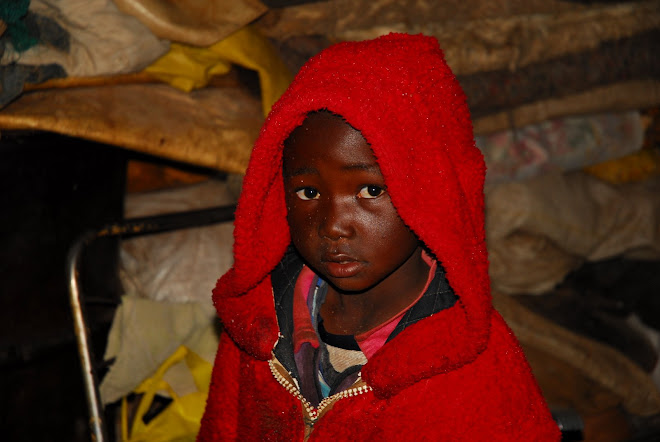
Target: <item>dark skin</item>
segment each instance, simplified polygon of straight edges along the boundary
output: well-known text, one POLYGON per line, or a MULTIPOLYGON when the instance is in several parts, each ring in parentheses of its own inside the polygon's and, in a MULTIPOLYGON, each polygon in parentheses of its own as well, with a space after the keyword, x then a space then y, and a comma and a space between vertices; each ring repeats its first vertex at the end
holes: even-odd
POLYGON ((363 136, 340 117, 324 111, 310 114, 299 128, 294 130, 285 143, 283 162, 283 174, 289 225, 293 243, 307 265, 329 283, 328 293, 320 312, 327 332, 338 334, 353 335, 366 332, 390 319, 412 303, 423 289, 428 276, 429 268, 422 258, 421 243, 400 218, 390 200, 383 177, 373 152, 363 136))

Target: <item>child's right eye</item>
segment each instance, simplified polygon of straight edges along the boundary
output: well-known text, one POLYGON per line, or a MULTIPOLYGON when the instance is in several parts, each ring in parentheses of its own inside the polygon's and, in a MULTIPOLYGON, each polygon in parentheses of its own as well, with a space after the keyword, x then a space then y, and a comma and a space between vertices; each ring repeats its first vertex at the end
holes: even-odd
POLYGON ((307 187, 308 188, 303 188, 296 191, 296 195, 302 200, 311 200, 318 199, 320 196, 319 192, 316 189, 307 187))

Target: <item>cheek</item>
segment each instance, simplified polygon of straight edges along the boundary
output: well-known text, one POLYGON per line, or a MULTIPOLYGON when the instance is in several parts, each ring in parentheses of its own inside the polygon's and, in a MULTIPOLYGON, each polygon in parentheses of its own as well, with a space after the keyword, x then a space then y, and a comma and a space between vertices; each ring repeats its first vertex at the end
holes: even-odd
POLYGON ((313 213, 302 209, 296 202, 288 200, 287 203, 287 220, 289 227, 291 238, 293 243, 299 250, 303 247, 307 246, 311 246, 311 241, 313 241, 315 231, 313 213))
POLYGON ((416 236, 403 222, 396 212, 393 213, 389 212, 387 214, 380 218, 379 232, 379 240, 381 240, 385 248, 393 250, 398 250, 413 251, 419 245, 419 241, 416 236))

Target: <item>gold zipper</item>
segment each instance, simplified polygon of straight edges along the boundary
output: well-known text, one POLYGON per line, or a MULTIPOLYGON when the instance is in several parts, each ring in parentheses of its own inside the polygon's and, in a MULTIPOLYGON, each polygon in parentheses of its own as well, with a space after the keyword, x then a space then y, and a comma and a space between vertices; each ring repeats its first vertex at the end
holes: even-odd
POLYGON ((347 389, 326 398, 321 401, 317 408, 308 402, 301 393, 297 382, 292 376, 277 360, 274 356, 269 362, 270 370, 274 377, 288 392, 301 401, 305 414, 306 425, 312 426, 323 414, 326 409, 337 401, 344 398, 357 396, 372 391, 372 387, 368 386, 359 373, 358 377, 353 386, 347 389))

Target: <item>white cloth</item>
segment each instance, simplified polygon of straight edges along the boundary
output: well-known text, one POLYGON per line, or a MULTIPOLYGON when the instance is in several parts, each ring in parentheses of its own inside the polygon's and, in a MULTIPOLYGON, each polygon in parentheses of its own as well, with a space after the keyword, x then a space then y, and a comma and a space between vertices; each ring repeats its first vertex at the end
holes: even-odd
POLYGON ((13 62, 31 65, 58 64, 72 77, 97 76, 139 72, 169 50, 169 41, 159 39, 135 17, 120 12, 112 0, 32 0, 29 10, 55 21, 70 34, 70 50, 66 52, 44 45, 37 45, 20 54, 8 47, 3 54, 0 64, 7 64, 13 62))
MULTIPOLYGON (((116 358, 100 385, 100 392, 103 403, 107 404, 114 402, 130 393, 145 379, 153 374, 158 367, 181 345, 185 345, 211 364, 218 346, 217 321, 215 313, 197 303, 180 303, 160 302, 136 296, 124 296, 121 305, 116 312, 108 340, 105 356, 106 360, 116 358)), ((168 371, 166 380, 180 396, 197 390, 188 370, 177 370, 176 366, 168 371)))
POLYGON ((511 294, 539 294, 550 290, 570 272, 580 266, 585 260, 594 261, 621 255, 643 259, 660 259, 660 177, 643 182, 614 186, 582 172, 564 174, 550 173, 530 180, 489 186, 486 191, 486 233, 490 264, 489 272, 494 290, 511 294))
MULTIPOLYGON (((231 222, 133 238, 122 242, 120 253, 120 272, 122 284, 126 293, 112 323, 104 360, 115 359, 99 388, 104 403, 111 403, 128 394, 155 371, 180 345, 185 345, 211 364, 217 351, 219 323, 211 299, 211 291, 218 277, 230 267, 232 262, 233 226, 231 222)), ((202 183, 159 191, 127 195, 125 202, 125 217, 130 218, 205 208, 234 203, 235 197, 225 181, 209 180, 202 183)), ((186 367, 173 366, 167 373, 166 379, 179 396, 197 390, 186 367)))
MULTIPOLYGON (((200 302, 212 312, 211 292, 218 278, 228 270, 232 263, 233 223, 228 222, 202 227, 137 237, 122 241, 120 252, 120 276, 125 292, 159 301, 182 302, 200 302)), ((125 201, 125 218, 131 218, 186 211, 231 204, 235 203, 235 197, 229 189, 225 181, 210 180, 203 183, 159 191, 128 195, 125 201)))

